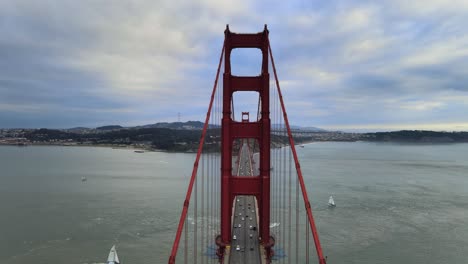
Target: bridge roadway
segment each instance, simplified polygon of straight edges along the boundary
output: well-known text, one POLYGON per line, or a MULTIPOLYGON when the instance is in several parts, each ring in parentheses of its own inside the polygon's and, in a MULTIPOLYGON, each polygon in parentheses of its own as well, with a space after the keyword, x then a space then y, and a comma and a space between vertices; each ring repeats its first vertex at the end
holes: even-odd
MULTIPOLYGON (((232 235, 231 250, 229 254, 229 264, 261 264, 261 250, 259 242, 259 235, 257 215, 257 208, 256 199, 252 196, 237 196, 234 202, 234 206, 232 235)), ((240 153, 239 165, 237 165, 237 158, 234 159, 233 170, 233 175, 244 176, 252 176, 256 174, 258 170, 254 164, 252 164, 251 155, 248 145, 243 143, 240 153)))

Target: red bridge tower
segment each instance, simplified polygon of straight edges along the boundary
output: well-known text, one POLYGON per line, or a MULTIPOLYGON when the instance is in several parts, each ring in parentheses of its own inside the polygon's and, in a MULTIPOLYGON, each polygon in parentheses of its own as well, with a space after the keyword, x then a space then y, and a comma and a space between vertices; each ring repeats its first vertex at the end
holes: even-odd
POLYGON ((225 53, 225 71, 223 77, 223 101, 221 157, 222 162, 221 167, 222 178, 221 183, 221 235, 216 239, 219 247, 219 254, 223 254, 225 246, 231 243, 232 211, 234 199, 238 195, 248 195, 255 196, 258 202, 259 232, 262 243, 268 254, 274 243, 273 239, 270 235, 270 128, 269 82, 270 78, 268 70, 269 42, 266 24, 263 32, 254 34, 232 33, 227 25, 225 32, 225 41, 224 45, 225 53), (259 145, 259 167, 260 175, 252 177, 232 176, 233 143, 235 139, 249 139, 258 139, 259 145), (233 93, 238 91, 253 91, 258 92, 261 103, 261 116, 256 122, 237 122, 231 119, 232 113, 231 105, 233 93), (231 74, 231 63, 230 58, 232 50, 237 48, 259 48, 262 53, 262 67, 260 76, 235 76, 231 74))

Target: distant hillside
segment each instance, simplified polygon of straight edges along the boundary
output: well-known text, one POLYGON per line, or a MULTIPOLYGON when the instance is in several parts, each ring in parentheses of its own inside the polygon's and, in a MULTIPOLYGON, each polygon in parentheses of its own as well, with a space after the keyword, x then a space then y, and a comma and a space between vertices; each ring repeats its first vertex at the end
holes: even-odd
POLYGON ((404 130, 402 131, 388 132, 384 132, 368 133, 363 136, 362 140, 377 141, 399 142, 422 143, 443 143, 468 142, 468 132, 440 132, 432 131, 410 130, 404 130))
POLYGON ((66 130, 86 130, 91 128, 85 127, 72 127, 74 128, 69 128, 66 130))
MULTIPOLYGON (((200 121, 188 121, 186 122, 161 122, 139 126, 131 127, 126 127, 129 129, 154 128, 166 128, 178 130, 203 130, 204 123, 200 121)), ((328 132, 328 131, 320 128, 314 127, 303 127, 299 126, 291 125, 291 129, 293 130, 305 132, 328 132)), ((107 125, 105 126, 97 127, 96 130, 107 131, 123 129, 124 127, 117 125, 107 125)), ((89 128, 81 127, 77 127, 75 128, 67 129, 64 131, 73 132, 80 132, 84 131, 89 130, 89 128)), ((271 124, 272 129, 284 129, 284 124, 271 124)), ((210 124, 208 128, 220 128, 220 126, 210 124)))
POLYGON ((309 132, 328 132, 327 130, 315 127, 299 127, 298 129, 302 131, 309 132))
POLYGON ((138 128, 167 128, 179 130, 181 129, 194 130, 199 130, 203 129, 204 123, 203 123, 199 121, 189 121, 185 122, 170 122, 172 123, 166 122, 160 122, 158 123, 135 127, 138 128))
MULTIPOLYGON (((290 128, 293 130, 305 132, 326 132, 328 131, 320 128, 314 127, 303 127, 294 125, 290 125, 290 128)), ((271 127, 273 129, 282 129, 286 126, 283 124, 272 124, 271 127)))
MULTIPOLYGON (((40 129, 29 131, 24 133, 24 137, 32 143, 39 144, 65 144, 84 145, 101 145, 126 146, 135 145, 140 147, 151 148, 170 151, 193 151, 198 147, 201 131, 197 130, 176 130, 165 128, 142 128, 140 129, 117 129, 102 131, 94 130, 94 132, 81 134, 52 129, 40 129)), ((214 141, 210 136, 206 141, 211 143, 214 141)), ((210 131, 209 135, 213 135, 217 131, 210 131)))
POLYGON ((85 127, 73 127, 75 128, 64 129, 62 130, 69 132, 74 132, 79 133, 84 131, 88 131, 92 129, 85 127))
POLYGON ((122 129, 123 127, 119 125, 109 125, 105 126, 97 127, 96 130, 113 130, 122 129))

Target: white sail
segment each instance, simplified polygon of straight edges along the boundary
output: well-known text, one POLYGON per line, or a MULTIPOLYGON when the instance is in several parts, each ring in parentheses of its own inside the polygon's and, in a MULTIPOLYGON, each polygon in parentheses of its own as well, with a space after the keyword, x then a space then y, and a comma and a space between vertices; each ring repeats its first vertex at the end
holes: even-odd
POLYGON ((330 196, 329 199, 328 203, 330 207, 331 206, 335 206, 335 204, 334 200, 332 196, 330 196))
POLYGON ((119 264, 120 262, 115 248, 115 244, 111 249, 109 253, 109 254, 107 262, 109 264, 119 264))

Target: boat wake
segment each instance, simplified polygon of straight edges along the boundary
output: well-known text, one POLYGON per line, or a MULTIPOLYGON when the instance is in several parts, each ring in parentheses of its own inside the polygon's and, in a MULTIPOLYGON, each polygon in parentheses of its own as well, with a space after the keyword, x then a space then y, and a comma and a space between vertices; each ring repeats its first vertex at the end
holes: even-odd
POLYGON ((270 228, 274 228, 280 226, 280 223, 271 223, 270 226, 270 228))

